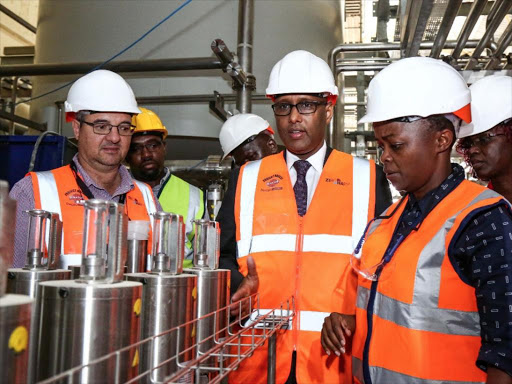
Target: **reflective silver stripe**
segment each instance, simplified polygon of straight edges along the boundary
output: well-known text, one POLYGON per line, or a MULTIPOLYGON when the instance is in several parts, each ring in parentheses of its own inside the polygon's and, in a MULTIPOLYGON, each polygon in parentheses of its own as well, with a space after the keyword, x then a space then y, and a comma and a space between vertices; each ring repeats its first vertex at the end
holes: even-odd
MULTIPOLYGON (((398 325, 414 330, 428 331, 433 332, 452 335, 473 336, 480 336, 479 316, 477 312, 470 312, 424 306, 412 305, 396 300, 377 292, 374 304, 374 314, 380 318, 390 321, 398 325)), ((367 288, 359 286, 356 305, 359 308, 366 310, 370 291, 367 288)))
MULTIPOLYGON (((193 235, 193 220, 200 219, 203 217, 195 217, 200 212, 201 204, 201 194, 200 189, 190 184, 189 185, 189 195, 188 204, 187 217, 185 221, 186 235, 188 240, 192 243, 193 235)), ((189 247, 189 243, 190 242, 186 241, 185 257, 192 257, 193 250, 189 247)))
POLYGON ((370 375, 373 383, 382 383, 405 384, 444 384, 481 383, 479 382, 458 381, 446 380, 440 380, 424 379, 400 373, 386 369, 381 367, 371 366, 370 369, 370 375))
MULTIPOLYGON (((445 380, 441 380, 423 379, 392 371, 381 367, 370 366, 370 372, 371 378, 373 383, 414 384, 443 384, 482 383, 480 382, 455 381, 445 380)), ((353 356, 352 359, 352 366, 353 376, 359 380, 360 382, 364 384, 363 365, 361 360, 353 356)))
MULTIPOLYGON (((303 252, 335 253, 349 254, 353 251, 352 244, 352 238, 348 236, 344 236, 321 234, 315 235, 303 235, 303 252)), ((294 252, 296 249, 296 234, 264 234, 251 237, 250 248, 251 253, 277 251, 285 251, 294 252)), ((238 257, 244 257, 249 254, 241 254, 239 249, 238 257)), ((240 249, 241 240, 238 243, 240 249)))
POLYGON ((351 254, 354 248, 353 243, 353 237, 347 236, 337 235, 319 234, 314 235, 304 235, 303 246, 303 252, 315 252, 336 253, 351 254))
POLYGON ((361 360, 356 357, 352 356, 352 372, 353 376, 359 380, 362 384, 364 384, 363 365, 361 360))
POLYGON ((302 331, 306 331, 321 332, 323 324, 325 318, 331 314, 329 312, 307 311, 300 311, 299 315, 300 319, 299 329, 302 331))
POLYGON ((61 221, 62 221, 62 216, 59 197, 58 191, 55 179, 53 173, 50 171, 43 172, 36 172, 35 175, 37 176, 39 187, 39 193, 41 204, 41 209, 49 212, 58 213, 61 221))
POLYGON ((353 243, 352 250, 344 253, 352 253, 352 251, 363 234, 365 228, 368 221, 368 216, 370 189, 370 161, 355 157, 353 159, 353 196, 352 219, 352 235, 353 243))
POLYGON ((155 201, 154 201, 152 192, 151 188, 144 183, 136 180, 133 180, 136 184, 141 192, 143 196, 144 201, 148 214, 157 212, 155 201))
POLYGON ((200 189, 192 185, 189 185, 189 203, 187 217, 190 218, 186 221, 196 220, 197 219, 201 219, 201 217, 196 217, 196 216, 200 210, 201 204, 202 204, 201 199, 201 193, 200 189))
MULTIPOLYGON (((251 237, 250 247, 246 249, 252 253, 262 252, 279 251, 287 251, 294 252, 296 248, 296 234, 265 234, 251 237)), ((248 253, 244 254, 240 254, 240 240, 239 243, 239 252, 238 257, 244 257, 248 255, 248 253)))
POLYGON ((497 196, 496 192, 489 190, 484 190, 461 210, 445 221, 442 226, 420 253, 417 266, 414 287, 413 304, 419 306, 437 307, 439 299, 440 286, 441 282, 441 268, 445 255, 446 243, 445 245, 446 235, 452 228, 455 221, 462 211, 475 204, 483 200, 497 196))
POLYGON ((261 160, 257 160, 246 164, 242 173, 242 177, 240 193, 240 239, 237 244, 238 248, 238 257, 247 256, 251 251, 251 241, 253 229, 254 203, 258 175, 261 164, 261 160))

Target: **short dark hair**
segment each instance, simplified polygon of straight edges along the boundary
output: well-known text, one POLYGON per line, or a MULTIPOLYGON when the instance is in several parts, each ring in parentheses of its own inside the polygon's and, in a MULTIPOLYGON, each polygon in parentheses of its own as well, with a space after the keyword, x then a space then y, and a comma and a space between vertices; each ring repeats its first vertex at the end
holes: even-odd
POLYGON ((452 122, 448 118, 443 115, 433 115, 423 119, 425 131, 426 134, 430 134, 441 131, 446 129, 451 131, 453 135, 453 141, 451 145, 452 148, 455 143, 456 137, 455 128, 452 122))

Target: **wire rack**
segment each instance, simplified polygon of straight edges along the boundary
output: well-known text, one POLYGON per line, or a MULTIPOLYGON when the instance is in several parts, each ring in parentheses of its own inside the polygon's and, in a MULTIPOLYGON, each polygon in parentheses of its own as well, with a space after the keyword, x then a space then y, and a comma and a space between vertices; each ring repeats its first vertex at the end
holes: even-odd
POLYGON ((282 303, 279 308, 261 310, 259 296, 255 294, 201 317, 135 343, 93 360, 87 364, 75 367, 40 382, 40 384, 73 384, 83 382, 95 368, 107 365, 113 366, 113 377, 106 377, 105 382, 120 384, 152 382, 167 383, 221 383, 231 371, 236 370, 242 361, 253 354, 254 350, 262 346, 268 341, 268 383, 275 382, 275 348, 278 331, 289 329, 295 314, 295 302, 293 296, 282 303), (177 354, 161 361, 154 361, 153 354, 155 343, 172 334, 176 343, 177 354), (180 343, 183 333, 196 330, 200 322, 209 321, 215 332, 185 348, 180 343), (157 370, 171 367, 174 372, 163 379, 155 381, 152 376, 157 370), (143 356, 144 350, 149 352, 149 367, 143 371, 140 362, 147 356, 143 356), (122 379, 127 377, 126 367, 129 367, 128 380, 122 379), (250 315, 248 308, 252 308, 250 315))

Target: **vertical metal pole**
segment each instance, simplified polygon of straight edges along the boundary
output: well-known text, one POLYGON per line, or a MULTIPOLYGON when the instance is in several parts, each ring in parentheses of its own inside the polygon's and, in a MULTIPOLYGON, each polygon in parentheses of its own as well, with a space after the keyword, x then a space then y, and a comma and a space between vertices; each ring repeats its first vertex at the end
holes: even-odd
POLYGON ((63 106, 62 102, 56 102, 56 103, 58 110, 57 129, 57 133, 60 135, 62 135, 62 129, 63 111, 63 106))
POLYGON ((275 331, 268 339, 268 355, 267 364, 268 368, 267 377, 267 384, 275 384, 276 380, 276 338, 277 336, 275 331))
POLYGON ((14 77, 12 82, 11 101, 11 114, 13 117, 12 121, 10 121, 9 125, 9 132, 10 136, 15 134, 14 123, 15 125, 14 120, 16 105, 17 93, 17 89, 18 77, 14 77))
MULTIPOLYGON (((254 19, 254 0, 239 0, 238 31, 238 41, 237 52, 239 63, 246 74, 252 74, 253 33, 254 19)), ((244 85, 241 88, 237 89, 237 97, 236 108, 242 113, 250 113, 252 110, 252 102, 251 98, 252 90, 250 86, 244 85)))

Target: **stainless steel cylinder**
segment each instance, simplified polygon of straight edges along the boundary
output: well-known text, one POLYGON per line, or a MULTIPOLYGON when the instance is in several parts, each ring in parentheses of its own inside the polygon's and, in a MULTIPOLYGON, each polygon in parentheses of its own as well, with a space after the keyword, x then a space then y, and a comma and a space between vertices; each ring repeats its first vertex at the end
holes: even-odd
POLYGON ((42 282, 54 280, 71 280, 71 270, 27 270, 20 268, 15 269, 9 269, 7 275, 7 293, 13 293, 27 295, 35 299, 37 296, 38 284, 42 282))
POLYGON ((9 294, 0 298, 0 383, 26 383, 28 379, 29 353, 32 308, 34 300, 24 295, 9 294))
MULTIPOLYGON (((140 329, 140 317, 142 290, 142 283, 124 281, 112 284, 102 283, 87 284, 74 281, 51 281, 40 283, 38 299, 41 315, 38 348, 37 379, 42 380, 74 367, 87 364, 91 361, 139 341, 140 329)), ((117 361, 113 358, 99 364, 95 364, 81 370, 74 375, 73 382, 85 383, 124 382, 135 376, 138 372, 139 352, 137 348, 131 348, 128 352, 119 354, 117 361)))
POLYGON ((196 294, 197 276, 185 274, 179 275, 141 273, 125 275, 126 280, 139 282, 143 284, 143 288, 141 320, 141 339, 152 337, 179 326, 179 329, 158 337, 152 342, 146 342, 141 348, 141 363, 139 371, 141 373, 154 369, 151 373, 146 376, 142 382, 150 383, 163 382, 165 378, 178 371, 177 361, 182 362, 188 361, 195 357, 193 349, 195 341, 193 324, 181 326, 195 319, 196 309, 196 294), (159 368, 155 368, 167 360, 169 361, 159 368))
MULTIPOLYGON (((215 346, 215 342, 221 341, 226 337, 229 313, 226 309, 220 310, 229 305, 229 291, 230 271, 223 269, 214 270, 193 268, 184 270, 185 273, 193 274, 198 277, 197 284, 197 319, 214 312, 216 313, 203 319, 198 320, 196 332, 197 354, 199 356, 205 353, 215 346)), ((206 366, 215 366, 219 363, 217 358, 209 358, 206 363, 200 364, 206 366)))
POLYGON ((127 263, 126 262, 127 268, 126 273, 144 273, 147 269, 146 265, 147 259, 147 240, 128 240, 127 263))
MULTIPOLYGON (((36 299, 39 288, 39 283, 46 281, 57 280, 67 280, 71 279, 71 271, 65 270, 27 270, 20 268, 8 270, 7 293, 27 295, 33 299, 36 299)), ((28 364, 28 382, 35 382, 37 351, 38 328, 40 316, 40 304, 37 300, 32 311, 32 326, 30 330, 30 356, 28 364)))
POLYGON ((8 268, 12 265, 14 250, 14 231, 15 227, 14 223, 16 218, 16 201, 8 197, 8 184, 6 181, 0 180, 0 297, 4 296, 6 289, 6 273, 8 268))

